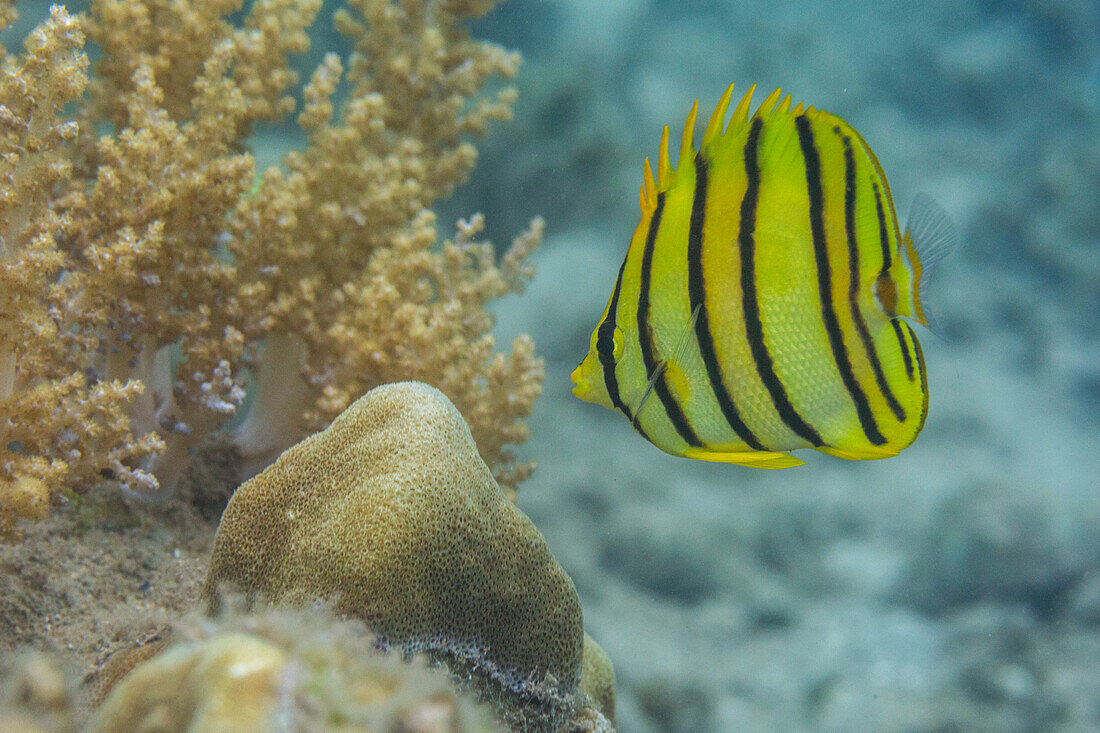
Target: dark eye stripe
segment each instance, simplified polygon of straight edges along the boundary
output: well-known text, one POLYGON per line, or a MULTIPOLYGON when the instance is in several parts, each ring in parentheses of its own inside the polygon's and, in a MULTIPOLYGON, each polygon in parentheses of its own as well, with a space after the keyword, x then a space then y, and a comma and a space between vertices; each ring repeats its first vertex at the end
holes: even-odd
POLYGON ((626 262, 625 257, 617 277, 607 315, 598 328, 597 335, 597 353, 604 379, 605 386, 612 404, 623 413, 641 436, 647 440, 652 440, 634 418, 630 410, 621 399, 616 372, 616 362, 614 356, 614 334, 616 327, 617 312, 626 262))
POLYGON ((617 276, 607 315, 598 327, 596 344, 597 353, 603 374, 606 389, 613 405, 623 411, 627 418, 631 417, 622 402, 615 371, 616 367, 614 356, 614 344, 613 337, 616 326, 617 311, 626 261, 624 259, 617 276))

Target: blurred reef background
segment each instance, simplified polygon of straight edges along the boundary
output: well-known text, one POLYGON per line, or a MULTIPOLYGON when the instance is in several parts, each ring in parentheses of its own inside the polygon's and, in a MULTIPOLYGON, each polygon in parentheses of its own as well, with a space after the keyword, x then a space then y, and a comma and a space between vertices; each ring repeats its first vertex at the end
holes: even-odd
POLYGON ((1086 1, 813 3, 515 0, 481 21, 482 32, 525 54, 515 121, 487 140, 472 181, 448 203, 457 212, 477 208, 511 232, 530 208, 547 217, 549 234, 535 261, 539 272, 525 295, 500 302, 498 333, 530 332, 547 362, 545 390, 535 406, 529 452, 540 464, 518 499, 579 587, 587 627, 616 663, 619 725, 623 731, 949 731, 1084 731, 1100 726, 1100 533, 1100 208, 1100 5, 1086 1), (567 375, 583 356, 638 217, 634 199, 645 156, 655 156, 663 124, 676 136, 695 97, 707 113, 731 80, 737 97, 753 82, 838 114, 859 129, 888 175, 902 225, 914 194, 925 191, 945 206, 960 231, 961 246, 937 273, 935 300, 946 341, 921 330, 932 396, 926 428, 911 448, 886 461, 852 463, 799 453, 810 465, 775 473, 670 459, 636 436, 619 415, 574 400, 567 375))
MULTIPOLYGON (((392 5, 455 10, 454 27, 498 48, 473 51, 460 32, 450 49, 482 58, 487 74, 458 84, 479 119, 464 128, 461 109, 402 128, 400 85, 390 79, 385 112, 368 93, 364 116, 378 115, 438 153, 428 170, 416 165, 417 148, 387 158, 391 138, 367 138, 365 160, 330 144, 327 161, 369 166, 370 177, 328 179, 316 157, 296 163, 307 180, 297 189, 232 162, 215 177, 244 208, 208 201, 208 266, 228 247, 262 287, 271 271, 259 234, 296 247, 300 237, 355 230, 355 208, 397 198, 401 210, 367 238, 380 257, 325 261, 323 286, 293 288, 274 311, 256 307, 257 290, 244 288, 227 321, 157 330, 158 349, 198 330, 216 344, 234 326, 229 374, 210 348, 192 352, 210 374, 174 397, 219 395, 213 406, 252 409, 267 338, 294 333, 306 341, 307 355, 283 348, 283 359, 304 359, 308 391, 291 393, 300 409, 272 435, 223 410, 215 419, 235 440, 202 444, 149 419, 117 466, 82 463, 80 494, 50 473, 53 512, 33 504, 1 527, 24 536, 0 548, 1 706, 35 707, 40 722, 100 685, 116 654, 160 643, 167 628, 196 655, 219 629, 193 615, 222 508, 242 474, 258 471, 279 450, 321 427, 376 383, 418 378, 440 388, 463 414, 488 469, 533 523, 574 587, 583 615, 585 659, 595 638, 614 665, 613 717, 621 731, 1089 731, 1100 726, 1100 189, 1100 6, 1091 0, 776 3, 666 0, 509 0, 482 16, 492 3, 404 1, 392 5), (944 205, 960 231, 961 247, 938 270, 934 300, 945 340, 920 331, 932 395, 927 425, 913 446, 885 462, 847 462, 803 451, 806 467, 770 472, 670 458, 637 436, 620 416, 572 398, 568 374, 583 356, 634 227, 643 157, 654 156, 664 124, 676 135, 695 97, 708 113, 729 82, 784 92, 849 120, 873 148, 889 180, 902 225, 912 197, 923 190, 944 205), (123 467, 156 475, 156 438, 202 455, 154 506, 97 481, 123 467), (411 290, 417 309, 404 323, 444 323, 447 338, 425 335, 413 351, 395 351, 392 318, 407 285, 424 279, 454 289, 411 290), (305 218, 291 230, 251 228, 321 187, 344 221, 305 218), (419 182, 417 190, 381 186, 395 169, 419 182), (295 303, 309 303, 309 315, 273 328, 295 303), (320 307, 311 297, 331 286, 343 300, 320 307), (49 662, 8 653, 28 647, 54 654, 49 662), (388 299, 374 300, 379 281, 397 283, 388 299)), ((315 649, 354 648, 354 630, 314 608, 309 614, 216 622, 263 645, 264 653, 316 661, 315 649), (316 622, 316 635, 290 644, 285 627, 316 622)), ((252 151, 259 171, 311 142, 301 124, 270 114, 224 131, 224 156, 252 151)), ((329 29, 343 2, 319 2, 310 48, 276 63, 306 83, 331 50, 346 61, 356 42, 329 29)), ((19 23, 0 38, 10 53, 48 13, 48 3, 23 1, 19 23)), ((318 82, 338 106, 357 97, 355 82, 333 80, 318 82)), ((156 217, 95 224, 105 247, 118 229, 147 227, 156 217)), ((272 80, 264 99, 290 95, 300 111, 310 97, 272 80)), ((308 272, 314 252, 297 249, 278 264, 308 272)), ((230 25, 242 26, 253 3, 224 2, 230 25)), ((115 119, 94 133, 122 130, 125 109, 96 110, 115 119)), ((601 697, 583 679, 565 692, 601 697)), ((583 643, 569 622, 572 665, 583 643)), ((96 333, 109 319, 97 316, 81 333, 96 333)), ((416 688, 435 695, 444 683, 433 679, 416 688)), ((24 459, 30 442, 7 447, 24 459)))

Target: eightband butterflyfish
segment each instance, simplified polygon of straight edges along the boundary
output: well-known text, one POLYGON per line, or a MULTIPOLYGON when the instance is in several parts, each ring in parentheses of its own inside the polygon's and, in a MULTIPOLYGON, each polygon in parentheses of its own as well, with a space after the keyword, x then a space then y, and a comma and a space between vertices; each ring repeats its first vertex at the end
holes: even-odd
POLYGON ((925 293, 929 271, 955 245, 956 235, 946 213, 928 196, 915 197, 907 230, 900 229, 887 180, 874 153, 854 127, 833 114, 792 103, 776 89, 750 116, 751 87, 723 128, 733 89, 731 85, 718 103, 695 150, 697 99, 686 120, 676 167, 670 162, 667 126, 660 145, 655 176, 647 157, 639 196, 642 215, 619 271, 607 306, 590 340, 590 351, 572 375, 576 397, 622 412, 638 433, 664 451, 677 456, 777 469, 804 463, 786 451, 808 447, 849 460, 888 458, 911 444, 924 425, 928 403, 927 374, 921 347, 908 319, 934 328, 925 293))

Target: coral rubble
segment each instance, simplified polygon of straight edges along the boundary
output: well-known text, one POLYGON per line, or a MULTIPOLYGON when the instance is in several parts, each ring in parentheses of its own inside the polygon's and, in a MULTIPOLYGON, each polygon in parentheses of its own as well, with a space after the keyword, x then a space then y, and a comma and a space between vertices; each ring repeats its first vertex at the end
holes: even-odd
MULTIPOLYGON (((474 700, 471 692, 457 689, 445 671, 432 666, 424 656, 409 658, 379 651, 376 640, 358 622, 338 619, 325 607, 305 609, 264 609, 248 615, 227 613, 213 620, 190 615, 175 624, 164 649, 120 679, 96 711, 85 731, 159 730, 314 731, 501 733, 506 730, 489 707, 474 700)), ((42 697, 59 698, 53 687, 29 687, 22 667, 10 676, 13 683, 38 693, 27 702, 14 701, 0 702, 0 714, 44 717, 42 697)), ((73 715, 72 694, 45 709, 73 715)), ((62 724, 47 729, 58 733, 74 729, 62 724)), ((37 663, 49 672, 48 658, 37 663)))

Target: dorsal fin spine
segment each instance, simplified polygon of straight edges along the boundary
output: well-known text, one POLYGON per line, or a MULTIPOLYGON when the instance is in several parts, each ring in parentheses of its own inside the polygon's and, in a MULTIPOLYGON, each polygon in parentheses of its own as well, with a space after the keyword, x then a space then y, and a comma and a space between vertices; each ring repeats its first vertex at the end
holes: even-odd
POLYGON ((736 107, 727 126, 727 130, 735 126, 740 126, 747 122, 748 118, 748 112, 751 105, 751 100, 757 84, 753 84, 742 98, 736 107))
POLYGON ((777 88, 763 101, 757 109, 755 116, 766 120, 772 113, 781 95, 781 89, 777 88))
POLYGON ((669 187, 672 171, 672 167, 670 162, 668 146, 669 140, 669 127, 666 125, 663 129, 658 155, 657 184, 658 190, 665 190, 669 187))
MULTIPOLYGON (((669 148, 669 127, 664 127, 658 154, 656 177, 647 157, 645 163, 645 172, 639 194, 639 204, 644 214, 654 209, 658 192, 668 190, 672 184, 672 176, 683 162, 695 155, 694 138, 694 128, 697 117, 699 102, 696 98, 685 121, 677 161, 677 168, 672 167, 669 148)), ((743 126, 750 118, 752 98, 757 86, 753 84, 740 99, 723 131, 723 123, 731 102, 734 85, 730 83, 717 103, 708 121, 701 140, 700 149, 731 129, 743 126)), ((782 96, 782 88, 777 88, 765 98, 753 113, 752 118, 767 119, 776 114, 802 115, 817 112, 813 106, 805 107, 801 101, 791 109, 791 95, 782 96)))
POLYGON ((677 168, 694 153, 694 148, 693 144, 694 134, 694 129, 698 108, 698 99, 696 99, 686 120, 682 135, 680 149, 678 155, 677 168))
POLYGON ((701 143, 701 147, 706 145, 715 138, 722 130, 722 126, 732 95, 734 85, 730 84, 727 88, 717 104, 711 116, 705 129, 701 143))

